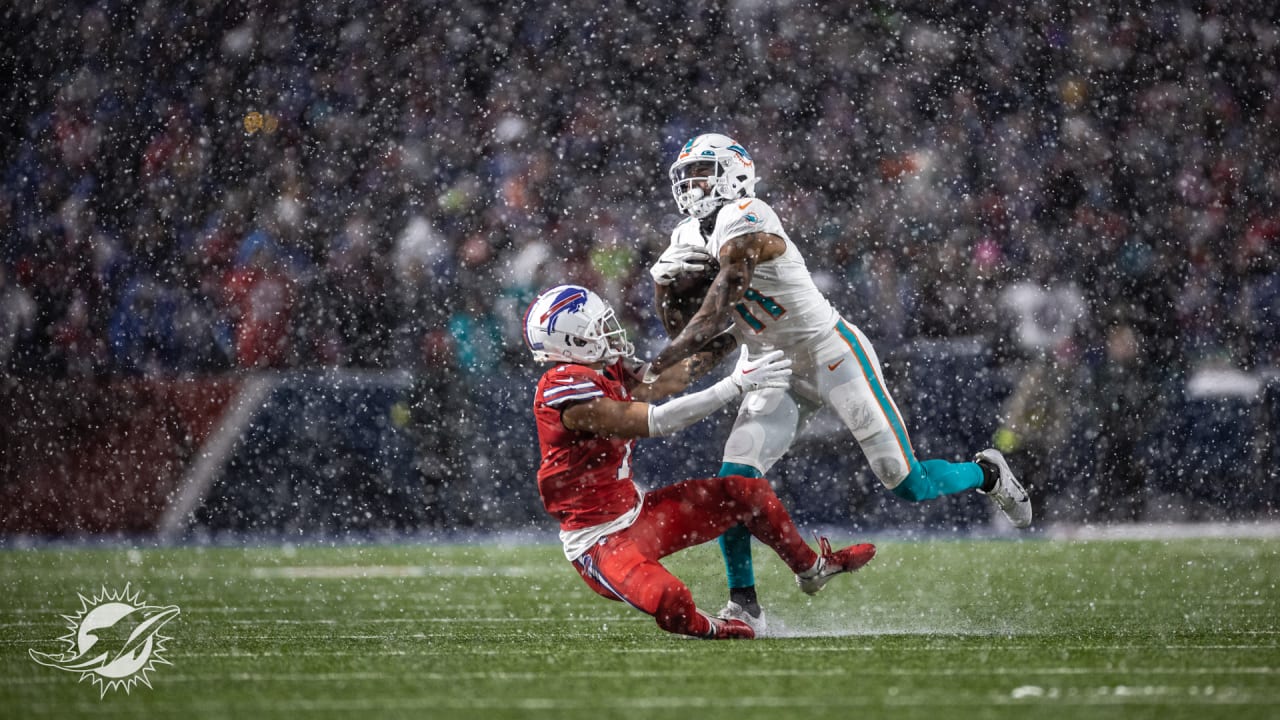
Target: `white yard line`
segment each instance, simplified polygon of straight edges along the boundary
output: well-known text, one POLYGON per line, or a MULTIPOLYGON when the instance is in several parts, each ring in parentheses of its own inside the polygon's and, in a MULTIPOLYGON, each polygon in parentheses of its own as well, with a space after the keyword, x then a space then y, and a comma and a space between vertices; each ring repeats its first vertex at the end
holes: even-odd
MULTIPOLYGON (((747 695, 737 692, 710 697, 666 696, 662 697, 520 698, 442 697, 434 696, 356 700, 321 699, 257 700, 252 704, 256 711, 297 711, 347 713, 387 710, 427 712, 445 710, 519 710, 529 712, 597 711, 614 709, 629 714, 639 710, 689 710, 730 707, 752 710, 760 708, 866 708, 884 705, 903 708, 938 708, 943 711, 958 708, 988 709, 992 704, 1031 706, 1047 705, 1055 709, 1074 707, 1165 705, 1174 697, 1180 705, 1215 707, 1226 706, 1274 706, 1280 699, 1278 694, 1256 694, 1240 688, 1132 688, 1117 686, 1051 697, 961 696, 936 697, 928 696, 861 696, 845 692, 837 698, 784 695, 747 695)), ((221 713, 241 705, 235 701, 224 703, 149 703, 148 708, 156 711, 221 713)), ((137 708, 122 703, 86 706, 98 714, 135 714, 137 708)), ((66 708, 60 705, 35 703, 33 709, 45 713, 66 708)))
POLYGON ((1280 539, 1280 521, 1241 522, 1163 523, 1137 523, 1106 525, 1055 524, 1048 527, 1042 536, 1051 540, 1163 540, 1209 538, 1237 538, 1280 539))
POLYGON ((259 566, 250 569, 250 576, 255 578, 322 579, 423 577, 461 577, 465 578, 512 577, 528 577, 542 574, 545 569, 526 566, 482 566, 448 565, 432 566, 410 565, 303 565, 299 566, 259 566))
MULTIPOLYGON (((165 682, 207 682, 214 679, 247 682, 281 681, 296 682, 374 681, 394 679, 408 673, 419 681, 451 683, 472 680, 496 680, 542 682, 548 678, 613 679, 641 678, 657 680, 688 678, 688 670, 652 671, 625 670, 613 671, 569 671, 523 672, 501 671, 463 672, 425 672, 407 670, 401 673, 370 671, 304 673, 263 671, 255 672, 219 672, 206 669, 199 674, 167 673, 163 675, 165 682)), ((1280 675, 1280 668, 1264 667, 1225 668, 1217 667, 1132 669, 1122 672, 1105 668, 1056 667, 1052 668, 948 669, 859 668, 859 675, 886 677, 937 677, 1004 676, 1020 678, 1046 676, 1085 677, 1101 675, 1111 679, 1140 677, 1150 675, 1173 676, 1265 676, 1280 675)), ((707 667, 699 671, 699 676, 733 678, 847 677, 848 668, 759 669, 707 667)), ((28 677, 0 677, 0 686, 57 684, 65 681, 66 675, 45 673, 28 677)), ((174 656, 175 665, 181 657, 174 656)))

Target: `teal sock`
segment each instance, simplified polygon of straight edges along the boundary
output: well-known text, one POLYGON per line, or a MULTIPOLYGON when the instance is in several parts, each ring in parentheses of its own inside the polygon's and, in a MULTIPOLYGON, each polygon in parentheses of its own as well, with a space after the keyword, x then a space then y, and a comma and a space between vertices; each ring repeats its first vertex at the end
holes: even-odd
POLYGON ((984 476, 981 467, 974 462, 956 463, 934 459, 915 463, 910 474, 892 491, 895 495, 913 502, 919 502, 936 498, 941 496, 979 488, 983 485, 984 476))
MULTIPOLYGON (((745 526, 740 524, 726 531, 718 540, 725 563, 729 589, 748 588, 755 586, 751 548, 751 535, 745 526)), ((762 473, 753 467, 735 463, 723 463, 718 476, 737 475, 748 477, 761 477, 762 473)))

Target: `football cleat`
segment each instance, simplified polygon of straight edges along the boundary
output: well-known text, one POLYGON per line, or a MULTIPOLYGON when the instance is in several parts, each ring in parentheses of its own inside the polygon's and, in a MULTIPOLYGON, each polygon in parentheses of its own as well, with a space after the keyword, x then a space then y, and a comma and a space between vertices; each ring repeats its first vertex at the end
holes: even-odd
POLYGON ((1003 455, 997 449, 986 449, 977 454, 975 462, 984 467, 997 471, 999 478, 995 487, 990 492, 979 491, 991 498, 1015 527, 1024 528, 1031 524, 1033 512, 1028 494, 1015 477, 1003 455))
POLYGON ((707 639, 720 640, 753 639, 757 636, 751 626, 742 620, 715 618, 706 615, 711 624, 712 630, 707 639))
POLYGON ((814 567, 804 573, 796 574, 796 581, 802 591, 811 595, 817 593, 833 577, 838 574, 855 571, 868 563, 875 556, 875 546, 871 544, 857 544, 838 551, 832 551, 828 538, 823 537, 819 539, 820 556, 814 567))
POLYGON ((759 615, 751 615, 742 605, 730 600, 724 608, 719 612, 717 618, 725 620, 738 620, 750 626, 755 636, 760 637, 765 635, 767 628, 767 622, 764 610, 760 609, 759 615))

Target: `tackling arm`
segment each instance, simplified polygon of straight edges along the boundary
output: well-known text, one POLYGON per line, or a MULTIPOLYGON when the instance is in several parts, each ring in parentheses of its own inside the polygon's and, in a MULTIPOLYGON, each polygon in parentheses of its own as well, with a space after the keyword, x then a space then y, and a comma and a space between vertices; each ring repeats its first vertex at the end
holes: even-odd
POLYGON ((656 381, 649 383, 641 383, 644 365, 629 369, 630 375, 625 381, 633 399, 648 402, 653 402, 683 392, 699 375, 693 373, 696 356, 670 368, 661 374, 656 381))
POLYGON ((786 388, 789 380, 791 361, 776 350, 754 359, 742 356, 733 372, 707 389, 679 397, 659 406, 637 401, 623 401, 601 398, 571 406, 563 411, 560 419, 567 429, 608 437, 633 438, 670 435, 704 418, 746 392, 764 388, 786 388))
POLYGON ((660 374, 655 382, 645 383, 641 382, 642 374, 646 369, 643 365, 636 369, 628 379, 628 387, 634 400, 654 402, 676 394, 683 391, 694 381, 709 373, 723 361, 739 344, 735 335, 730 331, 726 331, 706 344, 704 349, 660 374))
POLYGON ((561 415, 561 422, 570 430, 589 433, 605 437, 630 438, 649 437, 648 421, 650 404, 643 402, 630 402, 602 398, 570 406, 561 415))

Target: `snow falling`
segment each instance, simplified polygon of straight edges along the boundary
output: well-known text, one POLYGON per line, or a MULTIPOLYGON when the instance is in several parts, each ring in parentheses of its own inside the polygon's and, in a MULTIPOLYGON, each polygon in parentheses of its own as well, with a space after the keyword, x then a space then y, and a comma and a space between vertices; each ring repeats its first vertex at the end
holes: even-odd
MULTIPOLYGON (((617 9, 594 3, 223 3, 33 2, 0 10, 6 55, 0 133, 0 528, 7 537, 152 536, 191 540, 243 534, 295 538, 483 532, 553 534, 533 481, 539 458, 529 399, 540 371, 522 341, 522 312, 541 289, 566 282, 589 286, 614 306, 643 359, 665 346, 648 272, 679 220, 666 171, 683 143, 700 132, 726 132, 751 150, 760 184, 829 301, 872 340, 918 456, 964 461, 986 446, 1001 448, 1033 494, 1039 527, 1275 520, 1280 454, 1280 25, 1267 3, 976 3, 689 2, 617 9)), ((799 522, 908 533, 1005 532, 980 496, 907 505, 883 490, 841 424, 826 410, 809 419, 770 479, 799 522)), ((716 473, 732 409, 674 438, 639 443, 636 480, 649 487, 716 473)))

